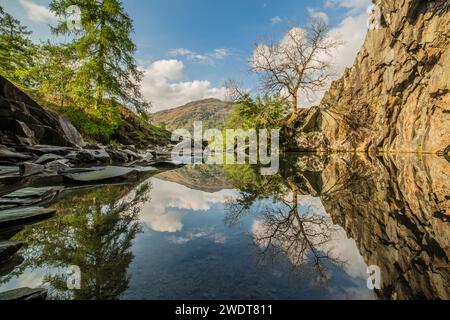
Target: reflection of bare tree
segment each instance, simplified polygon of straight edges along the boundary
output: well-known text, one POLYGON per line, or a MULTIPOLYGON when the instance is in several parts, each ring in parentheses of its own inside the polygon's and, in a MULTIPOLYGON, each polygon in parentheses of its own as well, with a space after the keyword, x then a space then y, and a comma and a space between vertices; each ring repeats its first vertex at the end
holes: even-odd
POLYGON ((258 263, 263 263, 268 261, 274 264, 281 258, 286 257, 289 259, 291 266, 291 273, 301 275, 312 269, 318 277, 322 281, 327 279, 328 275, 326 265, 331 263, 340 265, 344 263, 334 256, 330 244, 335 228, 330 218, 324 215, 312 212, 311 208, 307 208, 304 212, 299 212, 301 211, 298 204, 298 192, 293 192, 292 201, 283 200, 284 208, 271 209, 267 208, 262 212, 263 220, 259 222, 257 230, 254 230, 253 235, 254 241, 259 246, 258 255, 258 263))
POLYGON ((227 223, 231 225, 237 224, 247 212, 255 212, 258 219, 253 228, 253 236, 254 242, 257 246, 257 264, 270 263, 275 264, 286 258, 290 261, 290 272, 294 275, 302 276, 306 273, 314 273, 322 282, 328 278, 327 265, 341 265, 345 263, 334 256, 331 244, 332 238, 336 229, 329 216, 318 213, 309 208, 299 205, 299 192, 295 185, 289 183, 289 179, 279 180, 281 185, 272 183, 277 180, 272 178, 267 185, 261 180, 253 184, 254 190, 248 184, 241 196, 227 204, 227 223), (254 203, 261 198, 261 186, 265 189, 270 185, 275 192, 266 192, 271 198, 277 200, 271 205, 266 205, 262 208, 254 208, 254 203), (288 200, 287 194, 291 194, 288 200))

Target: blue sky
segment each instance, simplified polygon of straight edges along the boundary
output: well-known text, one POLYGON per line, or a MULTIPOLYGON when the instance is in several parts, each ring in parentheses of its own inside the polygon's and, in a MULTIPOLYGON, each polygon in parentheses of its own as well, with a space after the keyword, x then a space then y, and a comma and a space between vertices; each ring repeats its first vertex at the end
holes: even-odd
MULTIPOLYGON (((248 60, 256 43, 273 39, 279 39, 294 25, 303 25, 313 16, 319 16, 328 20, 333 33, 347 41, 337 56, 337 67, 340 72, 346 66, 350 66, 363 41, 366 30, 366 10, 371 0, 192 0, 122 0, 125 8, 134 21, 135 29, 134 39, 138 47, 136 57, 139 64, 146 72, 142 90, 153 103, 155 111, 178 106, 193 100, 211 97, 224 98, 223 84, 228 79, 237 79, 249 88, 254 87, 256 78, 248 74, 248 60)), ((0 0, 0 5, 19 19, 33 31, 34 40, 52 39, 48 25, 55 23, 55 19, 47 8, 49 0, 0 0)))

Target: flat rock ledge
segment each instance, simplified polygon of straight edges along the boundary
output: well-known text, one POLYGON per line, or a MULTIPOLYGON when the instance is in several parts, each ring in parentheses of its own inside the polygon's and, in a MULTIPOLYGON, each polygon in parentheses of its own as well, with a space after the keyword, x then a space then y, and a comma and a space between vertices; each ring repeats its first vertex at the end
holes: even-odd
POLYGON ((45 300, 47 298, 48 290, 43 288, 38 288, 34 289, 28 288, 20 288, 18 289, 17 289, 1 293, 0 294, 0 300, 3 301, 30 301, 35 300, 37 301, 41 300, 45 300))
POLYGON ((42 220, 46 219, 53 216, 56 212, 56 210, 47 208, 37 207, 25 207, 27 208, 22 208, 7 210, 0 211, 0 228, 10 227, 23 225, 36 222, 42 220))

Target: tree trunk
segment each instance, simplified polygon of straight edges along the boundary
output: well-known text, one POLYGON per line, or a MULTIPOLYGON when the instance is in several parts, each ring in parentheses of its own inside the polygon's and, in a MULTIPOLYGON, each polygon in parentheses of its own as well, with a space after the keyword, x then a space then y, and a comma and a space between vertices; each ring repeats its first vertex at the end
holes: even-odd
POLYGON ((292 107, 291 105, 292 114, 289 120, 288 121, 288 126, 293 128, 298 119, 298 97, 296 93, 292 98, 292 107))

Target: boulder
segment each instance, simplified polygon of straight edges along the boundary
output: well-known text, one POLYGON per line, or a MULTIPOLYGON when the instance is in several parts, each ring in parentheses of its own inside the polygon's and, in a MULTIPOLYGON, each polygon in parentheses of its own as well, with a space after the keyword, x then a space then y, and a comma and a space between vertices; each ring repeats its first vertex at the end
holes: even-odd
POLYGON ((21 255, 15 254, 14 255, 4 262, 0 264, 0 277, 3 277, 10 274, 10 273, 14 271, 15 268, 19 266, 24 262, 24 258, 21 255))
POLYGON ((15 166, 0 166, 0 178, 6 177, 17 176, 20 174, 20 168, 15 166))
MULTIPOLYGON (((86 149, 76 152, 75 157, 76 160, 81 163, 109 163, 111 162, 111 158, 107 151, 105 149, 91 150, 86 149)), ((72 159, 73 158, 73 154, 71 154, 72 159)))
POLYGON ((16 120, 15 132, 18 139, 21 143, 31 145, 35 143, 35 135, 33 131, 23 122, 16 120))
POLYGON ((140 159, 140 157, 137 153, 137 152, 127 149, 121 149, 122 152, 128 155, 128 159, 129 157, 130 161, 134 161, 135 160, 140 159))
POLYGON ((75 149, 70 147, 64 147, 48 145, 35 145, 31 147, 26 147, 26 150, 40 156, 51 153, 52 154, 60 155, 64 156, 71 153, 72 152, 77 149, 75 149))
POLYGON ((21 189, 7 195, 3 196, 3 198, 44 198, 54 194, 63 190, 63 187, 54 186, 56 187, 51 187, 31 188, 27 188, 21 189))
POLYGON ((122 151, 109 146, 106 149, 112 161, 112 162, 119 163, 124 163, 129 161, 129 159, 128 154, 122 151))
POLYGON ((35 206, 39 204, 52 199, 64 189, 61 187, 43 187, 41 188, 28 188, 22 189, 6 195, 0 197, 0 208, 5 209, 10 209, 18 207, 31 206, 35 206))

